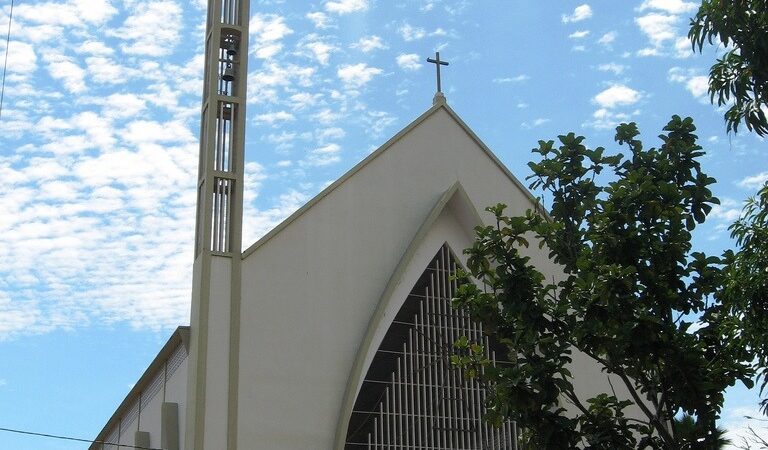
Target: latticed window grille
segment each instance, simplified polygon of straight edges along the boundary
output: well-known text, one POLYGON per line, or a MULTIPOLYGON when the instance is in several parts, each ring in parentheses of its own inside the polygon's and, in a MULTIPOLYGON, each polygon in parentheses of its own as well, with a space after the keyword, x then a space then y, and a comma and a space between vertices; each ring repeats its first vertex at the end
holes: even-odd
POLYGON ((456 272, 457 263, 449 248, 444 244, 421 276, 391 324, 371 364, 355 403, 348 427, 345 449, 349 450, 376 449, 516 449, 516 428, 514 422, 507 421, 497 428, 484 421, 483 415, 486 392, 477 379, 466 379, 463 373, 450 365, 453 343, 461 336, 467 336, 471 341, 484 343, 486 356, 496 365, 498 355, 506 354, 483 334, 482 325, 472 321, 466 312, 451 308, 451 301, 457 286, 452 277, 456 272))

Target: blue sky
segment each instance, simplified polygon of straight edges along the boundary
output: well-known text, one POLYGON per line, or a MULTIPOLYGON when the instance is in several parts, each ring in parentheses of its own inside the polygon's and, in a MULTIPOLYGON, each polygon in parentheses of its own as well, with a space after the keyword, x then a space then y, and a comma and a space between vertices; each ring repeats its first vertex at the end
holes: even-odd
MULTIPOLYGON (((203 0, 63 0, 55 2, 17 1, 13 14, 5 94, 0 130, 0 426, 89 438, 94 436, 177 324, 188 324, 205 5, 203 0)), ((451 66, 443 67, 443 88, 449 103, 520 180, 526 177, 535 142, 572 131, 587 136, 589 145, 613 149, 613 129, 619 121, 637 121, 647 145, 658 145, 657 136, 672 114, 693 116, 705 151, 704 170, 719 181, 714 190, 722 202, 695 235, 698 248, 715 254, 731 245, 726 228, 738 215, 743 200, 768 178, 766 141, 746 132, 728 136, 719 110, 707 102, 706 75, 720 49, 710 48, 694 56, 684 35, 697 4, 676 0, 534 2, 530 1, 340 0, 305 2, 253 1, 251 7, 244 246, 250 244, 429 107, 435 90, 435 69, 424 61, 438 49, 451 66)), ((741 414, 755 414, 756 394, 738 388, 729 393, 723 424, 735 430, 742 426, 741 414)), ((77 445, 0 433, 0 448, 83 448, 77 445)), ((0 6, 0 29, 7 30, 10 1, 0 6)))

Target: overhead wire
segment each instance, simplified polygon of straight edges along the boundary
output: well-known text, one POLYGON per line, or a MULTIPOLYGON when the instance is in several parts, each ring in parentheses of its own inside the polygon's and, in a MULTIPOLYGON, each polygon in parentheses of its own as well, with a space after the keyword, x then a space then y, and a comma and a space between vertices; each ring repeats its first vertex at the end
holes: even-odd
POLYGON ((8 28, 6 40, 6 44, 4 62, 2 76, 2 84, 0 88, 0 119, 2 116, 2 111, 4 95, 5 83, 7 70, 7 66, 9 50, 9 44, 10 40, 12 19, 13 17, 14 0, 11 0, 9 16, 8 28))
POLYGON ((120 448, 129 448, 143 450, 161 450, 163 449, 124 444, 102 441, 77 438, 65 436, 34 432, 0 427, 0 431, 8 432, 27 435, 65 440, 88 443, 114 446, 120 448))

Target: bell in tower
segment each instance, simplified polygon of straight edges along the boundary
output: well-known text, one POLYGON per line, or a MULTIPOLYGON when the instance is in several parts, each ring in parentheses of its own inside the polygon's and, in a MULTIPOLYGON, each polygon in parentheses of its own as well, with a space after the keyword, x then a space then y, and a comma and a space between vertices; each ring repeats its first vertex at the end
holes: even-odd
POLYGON ((227 55, 230 57, 234 57, 237 53, 238 48, 237 50, 238 45, 236 37, 232 36, 230 36, 227 40, 226 51, 227 49, 227 55))
POLYGON ((224 70, 223 74, 222 75, 222 80, 227 81, 225 82, 230 82, 234 81, 235 77, 235 73, 234 68, 233 68, 231 63, 229 63, 224 70))

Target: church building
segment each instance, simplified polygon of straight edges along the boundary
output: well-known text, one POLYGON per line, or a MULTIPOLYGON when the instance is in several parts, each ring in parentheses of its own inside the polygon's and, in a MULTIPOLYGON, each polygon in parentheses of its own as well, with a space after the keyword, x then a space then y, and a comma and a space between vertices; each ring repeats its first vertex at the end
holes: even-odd
MULTIPOLYGON (((426 449, 517 449, 517 429, 512 421, 494 428, 483 421, 484 388, 475 380, 468 380, 450 366, 451 344, 462 335, 484 343, 490 359, 504 365, 505 356, 463 312, 450 308, 456 285, 451 275, 466 262, 462 250, 473 245, 474 227, 494 220, 483 208, 502 202, 508 205, 508 214, 523 214, 535 205, 535 199, 448 105, 440 88, 426 111, 258 241, 241 251, 246 77, 247 73, 248 0, 210 0, 206 38, 205 83, 201 119, 196 240, 194 254, 191 326, 178 328, 96 437, 91 450, 118 450, 120 445, 169 450, 426 449)), ((576 387, 592 393, 606 380, 595 367, 575 358, 576 387)), ((559 272, 543 250, 533 246, 525 250, 534 265, 547 274, 559 272)))

